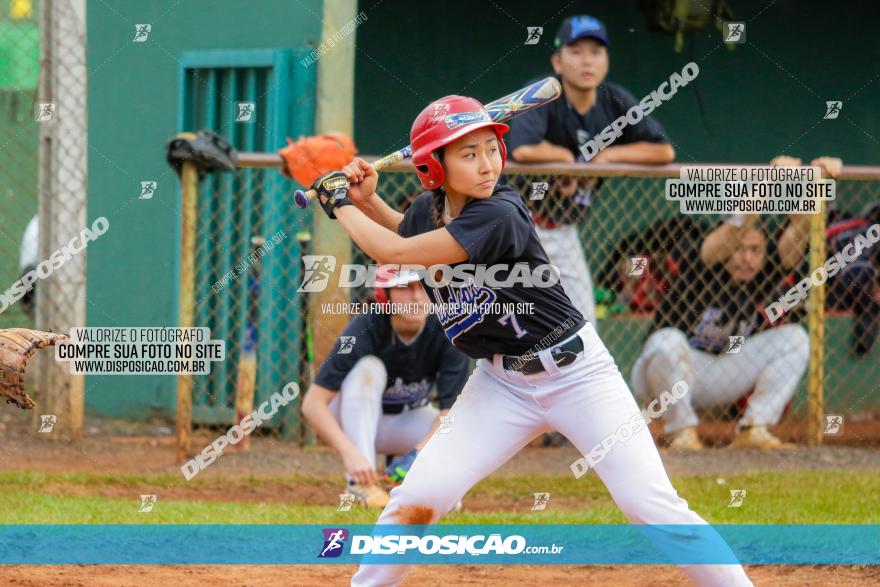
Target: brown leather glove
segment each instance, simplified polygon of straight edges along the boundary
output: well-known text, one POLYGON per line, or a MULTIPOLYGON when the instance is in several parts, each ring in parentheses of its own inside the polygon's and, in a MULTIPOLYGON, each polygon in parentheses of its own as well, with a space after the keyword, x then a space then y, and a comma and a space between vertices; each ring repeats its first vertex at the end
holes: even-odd
POLYGON ((23 328, 0 329, 0 394, 5 395, 8 403, 12 403, 23 409, 32 409, 36 406, 34 402, 27 394, 24 385, 27 361, 36 351, 66 340, 66 336, 58 334, 23 328))

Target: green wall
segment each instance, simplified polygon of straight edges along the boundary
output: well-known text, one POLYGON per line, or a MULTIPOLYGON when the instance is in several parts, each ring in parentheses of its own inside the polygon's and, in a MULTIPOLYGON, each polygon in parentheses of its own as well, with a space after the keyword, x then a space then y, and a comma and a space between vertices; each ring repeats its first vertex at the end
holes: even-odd
MULTIPOLYGON (((320 20, 323 8, 321 0, 263 0, 248 2, 233 0, 192 0, 177 3, 152 0, 114 0, 114 2, 87 2, 89 86, 89 219, 104 215, 111 221, 108 233, 89 247, 88 274, 88 326, 176 326, 175 230, 178 222, 179 192, 177 178, 165 162, 164 146, 178 130, 179 58, 185 50, 283 48, 318 44, 320 37, 320 20), (158 180, 158 190, 151 200, 138 200, 141 180, 158 180), (153 27, 146 42, 132 43, 136 23, 150 23, 153 27)), ((86 383, 87 412, 142 419, 155 415, 173 416, 175 376, 89 376, 86 383)))
POLYGON ((609 80, 624 85, 639 99, 692 59, 702 68, 699 78, 655 112, 675 143, 680 161, 762 162, 783 151, 809 158, 822 154, 835 154, 854 164, 877 164, 880 159, 880 111, 876 106, 880 85, 880 45, 875 41, 880 8, 876 3, 846 3, 856 9, 818 0, 728 0, 738 20, 747 21, 747 43, 732 51, 718 46, 719 32, 711 27, 689 38, 681 55, 673 51, 673 37, 648 33, 636 0, 578 3, 556 0, 537 2, 476 2, 456 0, 441 3, 408 3, 404 12, 394 0, 369 0, 360 4, 369 18, 359 29, 356 71, 356 141, 363 152, 384 154, 407 144, 410 125, 420 110, 436 97, 458 93, 489 101, 524 85, 529 78, 552 72, 549 62, 553 37, 563 17, 585 11, 603 20, 609 28, 611 65, 609 80), (823 121, 826 100, 844 100, 841 118, 823 121), (525 46, 526 26, 544 26, 542 44, 525 46))

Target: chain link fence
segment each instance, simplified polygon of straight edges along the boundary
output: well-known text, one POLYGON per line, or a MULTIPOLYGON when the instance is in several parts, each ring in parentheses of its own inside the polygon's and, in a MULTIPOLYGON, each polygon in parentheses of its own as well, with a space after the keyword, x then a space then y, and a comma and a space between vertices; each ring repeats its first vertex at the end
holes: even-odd
MULTIPOLYGON (((752 236, 742 239, 741 251, 714 263, 700 261, 704 243, 721 224, 719 215, 683 215, 665 196, 665 179, 679 176, 676 167, 600 166, 507 166, 504 180, 519 192, 533 213, 539 236, 575 305, 593 320, 634 393, 643 405, 684 379, 692 393, 683 410, 667 412, 655 425, 658 435, 695 424, 706 444, 722 446, 734 437, 737 422, 768 427, 783 439, 796 441, 865 442, 880 439, 880 398, 876 319, 876 256, 868 255, 851 265, 868 273, 843 272, 827 281, 825 311, 804 300, 780 321, 770 322, 767 307, 841 248, 834 234, 853 234, 880 220, 868 207, 880 199, 880 172, 870 168, 846 168, 837 182, 837 198, 821 216, 801 216, 798 223, 783 215, 761 215, 752 236), (795 242, 793 260, 782 261, 785 239, 795 242), (817 250, 810 250, 810 224, 816 231, 817 250), (811 411, 810 396, 821 402, 811 411)), ((295 211, 290 203, 290 183, 277 184, 277 170, 241 169, 227 176, 212 175, 199 186, 195 326, 210 326, 217 337, 227 339, 228 361, 195 383, 194 422, 228 424, 233 413, 240 351, 249 334, 248 309, 255 292, 249 280, 256 259, 275 264, 260 280, 258 399, 288 381, 297 381, 305 391, 315 369, 310 340, 336 338, 341 323, 317 312, 307 316, 309 294, 297 292, 303 273, 302 256, 325 251, 309 251, 309 240, 296 239, 296 227, 311 226, 315 210, 295 211), (276 250, 253 256, 252 237, 271 238, 275 232, 266 228, 266 201, 276 202, 272 218, 285 232, 276 250)), ((403 211, 423 190, 410 164, 399 164, 381 172, 378 192, 393 208, 403 211)), ((304 430, 290 413, 276 429, 296 438, 304 430)), ((355 302, 370 301, 371 290, 362 287, 344 291, 355 302)), ((349 263, 372 264, 352 242, 349 263)))
MULTIPOLYGON (((237 386, 246 375, 243 355, 252 350, 256 356, 256 383, 253 405, 257 406, 290 382, 306 386, 307 356, 304 299, 297 295, 300 250, 308 246, 309 234, 292 230, 277 205, 288 194, 279 185, 277 170, 240 169, 230 174, 210 174, 199 183, 196 216, 193 326, 211 328, 212 338, 226 340, 226 360, 216 363, 208 375, 193 376, 193 424, 197 426, 227 426, 235 420, 237 386)), ((300 436, 294 405, 289 405, 276 417, 261 426, 260 431, 296 438, 300 436)))
MULTIPOLYGON (((85 4, 84 0, 44 0, 41 15, 43 36, 41 84, 35 112, 40 127, 39 172, 39 267, 68 247, 75 237, 82 243, 81 234, 90 223, 87 217, 87 157, 88 153, 86 35, 85 4)), ((88 248, 77 252, 63 255, 64 263, 52 262, 53 271, 37 285, 36 326, 43 330, 67 333, 72 327, 86 325, 86 260, 88 248)), ((67 365, 47 356, 40 358, 45 366, 40 368, 36 391, 43 396, 43 412, 59 415, 57 426, 62 436, 79 436, 82 432, 84 417, 84 376, 70 374, 67 365)))
MULTIPOLYGON (((780 322, 771 325, 764 312, 744 313, 729 323, 722 323, 715 290, 745 297, 727 301, 731 308, 747 308, 747 295, 757 290, 758 311, 763 309, 815 268, 809 264, 808 227, 791 227, 802 239, 800 262, 787 270, 779 261, 779 243, 789 222, 781 215, 761 216, 758 225, 761 233, 741 267, 721 262, 699 272, 697 263, 703 241, 720 224, 718 215, 683 215, 664 195, 665 179, 678 174, 656 168, 632 168, 623 173, 570 167, 572 175, 536 175, 527 167, 505 169, 507 183, 517 189, 533 212, 540 237, 553 263, 560 267, 564 286, 580 311, 595 317, 598 330, 634 392, 643 404, 680 380, 688 381, 692 399, 681 411, 670 410, 663 419, 667 432, 698 421, 700 435, 710 444, 724 444, 733 437, 737 420, 771 427, 779 436, 802 442, 808 439, 807 365, 819 355, 809 353, 811 343, 824 349, 824 411, 828 424, 823 439, 870 440, 880 436, 876 419, 880 408, 878 352, 870 327, 856 328, 855 323, 877 321, 864 313, 876 310, 876 269, 860 282, 843 273, 829 280, 824 332, 809 332, 806 301, 780 322), (836 426, 833 416, 841 415, 848 430, 836 426), (731 287, 736 272, 740 286, 731 287), (731 337, 739 333, 746 335, 738 341, 731 337), (852 301, 862 293, 861 304, 852 301), (750 326, 738 321, 755 320, 750 326)), ((880 202, 880 182, 845 175, 837 182, 837 200, 826 213, 828 234, 846 217, 861 217, 872 202, 880 202)), ((398 165, 381 173, 378 191, 391 206, 400 209, 423 191, 410 165, 398 165)), ((372 263, 354 246, 352 263, 372 263)), ((355 301, 365 301, 371 292, 361 289, 351 294, 355 301)), ((836 252, 829 238, 828 256, 836 252)))
MULTIPOLYGON (((85 252, 58 255, 86 226, 87 174, 85 0, 16 0, 0 5, 0 128, 4 163, 0 169, 0 208, 5 221, 0 229, 0 280, 3 290, 0 328, 31 327, 57 332, 68 332, 71 327, 85 324, 85 252)), ((35 380, 30 386, 43 413, 58 415, 58 436, 75 436, 81 432, 83 412, 83 377, 71 376, 64 367, 45 357, 36 357, 35 380)))
MULTIPOLYGON (((33 267, 37 260, 37 223, 30 224, 37 214, 37 156, 39 127, 34 113, 40 70, 40 43, 39 4, 35 2, 5 2, 0 5, 0 134, 2 141, 3 164, 0 168, 0 206, 4 221, 0 227, 0 286, 4 292, 29 268, 33 267), (30 223, 27 239, 24 232, 30 223)), ((28 326, 33 324, 33 293, 16 303, 2 303, 3 310, 0 314, 0 328, 15 326, 28 326)))
MULTIPOLYGON (((876 440, 880 434, 878 420, 880 416, 880 344, 875 340, 877 335, 878 308, 877 273, 880 268, 880 253, 873 249, 866 257, 853 264, 850 270, 829 281, 827 289, 824 347, 825 351, 825 370, 824 403, 828 429, 827 440, 847 439, 876 440), (839 428, 834 428, 837 415, 842 416, 839 428)), ((880 204, 880 183, 874 180, 842 178, 837 184, 837 203, 827 219, 827 255, 831 256, 852 239, 852 233, 865 233, 865 225, 880 223, 880 215, 874 207, 880 204), (851 226, 847 226, 849 216, 855 216, 851 226)))

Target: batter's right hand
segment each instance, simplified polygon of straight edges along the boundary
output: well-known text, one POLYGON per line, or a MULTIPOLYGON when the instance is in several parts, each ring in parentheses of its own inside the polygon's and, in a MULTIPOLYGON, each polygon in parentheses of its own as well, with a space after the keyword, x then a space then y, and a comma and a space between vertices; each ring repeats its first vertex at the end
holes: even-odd
POLYGON ((377 478, 376 472, 374 468, 367 459, 367 458, 358 451, 354 451, 342 455, 345 467, 347 472, 356 483, 364 485, 368 485, 374 483, 377 478))
POLYGON ((378 179, 378 174, 372 166, 361 158, 355 158, 353 161, 344 166, 341 170, 350 181, 349 198, 359 207, 375 193, 378 179))

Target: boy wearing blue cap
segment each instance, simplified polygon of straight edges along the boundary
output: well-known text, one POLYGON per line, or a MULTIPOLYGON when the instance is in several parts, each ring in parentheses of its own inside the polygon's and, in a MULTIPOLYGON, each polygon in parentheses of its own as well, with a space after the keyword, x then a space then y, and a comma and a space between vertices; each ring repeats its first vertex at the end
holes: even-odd
MULTIPOLYGON (((563 97, 512 120, 508 143, 512 159, 519 162, 585 162, 581 147, 639 102, 626 89, 605 81, 609 66, 609 38, 604 24, 593 16, 581 15, 567 18, 560 27, 555 39, 556 52, 551 56, 551 64, 563 88, 563 97)), ((552 262, 559 267, 566 292, 584 316, 595 325, 596 321, 592 280, 576 227, 585 220, 595 185, 595 178, 559 177, 547 197, 537 205, 533 215, 541 241, 552 262)), ((666 164, 675 159, 675 152, 661 126, 648 115, 636 124, 628 125, 614 142, 597 153, 590 161, 600 163, 666 164)))

